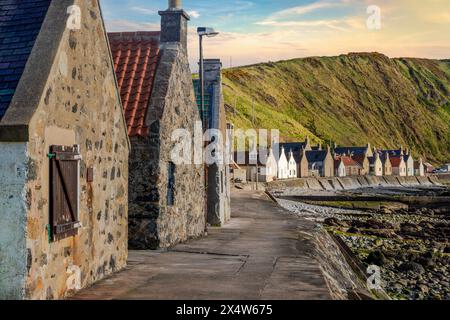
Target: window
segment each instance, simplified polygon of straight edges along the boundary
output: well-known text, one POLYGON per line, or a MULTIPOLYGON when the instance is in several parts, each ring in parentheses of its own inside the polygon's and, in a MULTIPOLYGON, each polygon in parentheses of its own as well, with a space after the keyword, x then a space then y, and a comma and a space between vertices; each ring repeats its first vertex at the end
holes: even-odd
POLYGON ((79 150, 79 146, 74 146, 70 147, 66 146, 51 146, 49 155, 50 163, 50 195, 49 230, 49 240, 56 241, 66 238, 77 235, 78 230, 81 226, 79 219, 80 180, 80 164, 81 156, 79 150))
POLYGON ((172 206, 174 205, 175 197, 175 174, 176 168, 174 163, 173 162, 169 162, 168 169, 168 173, 167 200, 167 204, 168 206, 172 206))

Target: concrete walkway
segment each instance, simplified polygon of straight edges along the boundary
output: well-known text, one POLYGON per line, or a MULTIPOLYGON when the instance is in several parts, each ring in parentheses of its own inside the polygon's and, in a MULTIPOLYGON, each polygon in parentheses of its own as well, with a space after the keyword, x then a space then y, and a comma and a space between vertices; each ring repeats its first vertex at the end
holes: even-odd
POLYGON ((209 231, 208 237, 177 246, 167 252, 131 251, 129 257, 129 265, 127 269, 79 293, 74 299, 179 299, 194 300, 211 299, 215 300, 242 299, 330 299, 330 293, 319 266, 310 256, 313 251, 313 246, 306 233, 314 228, 314 224, 297 218, 276 205, 263 193, 241 192, 234 193, 232 200, 232 222, 223 228, 214 228, 209 231))

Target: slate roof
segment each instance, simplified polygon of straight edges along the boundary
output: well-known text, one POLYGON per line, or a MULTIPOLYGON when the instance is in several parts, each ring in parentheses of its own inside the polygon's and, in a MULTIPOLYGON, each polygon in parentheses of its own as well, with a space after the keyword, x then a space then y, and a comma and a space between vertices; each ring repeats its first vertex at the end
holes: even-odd
POLYGON ((365 154, 367 151, 367 146, 363 147, 338 147, 334 149, 334 153, 338 155, 344 155, 342 154, 351 155, 356 155, 365 154))
POLYGON ((120 92, 122 103, 127 124, 128 134, 130 137, 137 136, 144 136, 148 134, 148 128, 145 124, 145 120, 154 83, 155 76, 160 54, 159 44, 160 32, 125 32, 121 33, 108 33, 118 85, 120 92))
POLYGON ((325 161, 327 154, 327 150, 315 150, 311 151, 306 151, 306 155, 307 159, 310 164, 316 162, 321 162, 325 161))
POLYGON ((280 154, 283 147, 284 147, 286 153, 290 152, 291 151, 295 153, 301 153, 302 149, 306 147, 306 143, 304 142, 296 142, 292 143, 280 143, 279 146, 280 150, 280 154))
POLYGON ((52 0, 0 0, 0 120, 3 118, 10 104, 31 52, 44 20, 50 4, 52 0))

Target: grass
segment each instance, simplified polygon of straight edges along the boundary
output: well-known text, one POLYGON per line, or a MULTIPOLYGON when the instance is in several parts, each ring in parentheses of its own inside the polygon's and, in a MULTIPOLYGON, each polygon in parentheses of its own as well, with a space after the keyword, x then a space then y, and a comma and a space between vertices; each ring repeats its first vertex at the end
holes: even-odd
POLYGON ((237 128, 248 129, 254 127, 258 128, 279 129, 282 142, 304 140, 306 135, 310 136, 314 142, 336 142, 340 145, 364 145, 368 142, 375 146, 385 148, 396 148, 402 145, 411 147, 415 156, 421 156, 429 162, 438 163, 448 161, 450 155, 450 63, 444 61, 420 59, 390 59, 380 54, 352 54, 336 57, 326 57, 297 59, 224 70, 224 94, 228 119, 237 128), (252 108, 254 102, 254 124, 252 108))

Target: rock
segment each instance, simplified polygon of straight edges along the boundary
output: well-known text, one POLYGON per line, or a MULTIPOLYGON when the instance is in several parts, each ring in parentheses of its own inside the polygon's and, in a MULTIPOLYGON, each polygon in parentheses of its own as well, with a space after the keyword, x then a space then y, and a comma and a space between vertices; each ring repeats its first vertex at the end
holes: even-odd
POLYGON ((409 271, 413 272, 417 274, 421 274, 425 273, 425 270, 423 266, 418 263, 414 262, 405 262, 399 266, 399 271, 404 272, 409 272, 409 271))
POLYGON ((324 224, 329 226, 340 227, 344 227, 348 225, 344 222, 336 218, 332 217, 333 218, 327 218, 324 220, 324 224))
POLYGON ((429 289, 428 286, 424 285, 419 285, 419 288, 420 292, 421 292, 426 295, 427 294, 429 293, 429 289))
POLYGON ((370 252, 367 258, 366 259, 366 263, 370 265, 375 264, 373 265, 381 266, 385 265, 387 260, 382 251, 378 250, 376 250, 371 252, 370 252))
POLYGON ((383 240, 381 239, 376 239, 375 242, 375 246, 379 247, 383 245, 383 240))
POLYGON ((377 229, 373 230, 373 229, 371 230, 364 230, 360 232, 363 234, 379 237, 382 238, 396 238, 397 236, 394 230, 386 229, 377 229))
POLYGON ((347 233, 356 234, 360 233, 359 229, 355 227, 350 227, 347 231, 347 233))
POLYGON ((420 264, 425 267, 431 267, 435 265, 435 260, 434 256, 432 252, 428 251, 415 260, 420 264))
POLYGON ((448 246, 444 248, 443 253, 448 254, 450 254, 450 246, 448 246))

